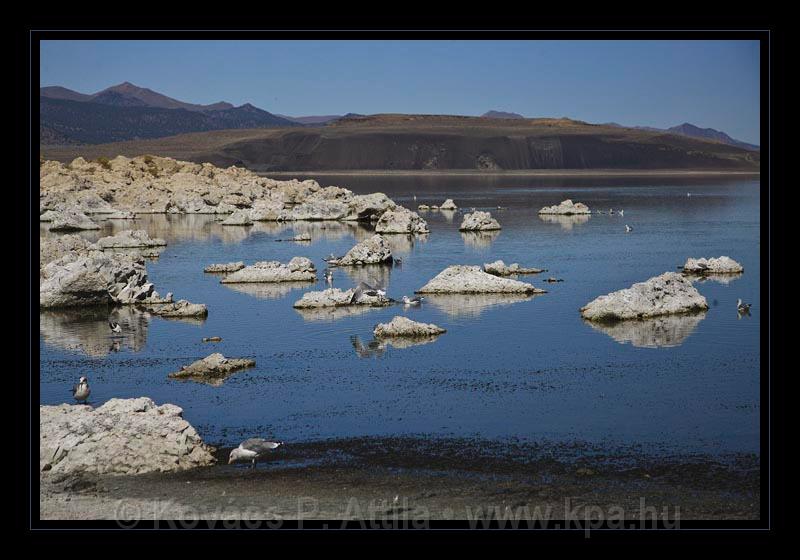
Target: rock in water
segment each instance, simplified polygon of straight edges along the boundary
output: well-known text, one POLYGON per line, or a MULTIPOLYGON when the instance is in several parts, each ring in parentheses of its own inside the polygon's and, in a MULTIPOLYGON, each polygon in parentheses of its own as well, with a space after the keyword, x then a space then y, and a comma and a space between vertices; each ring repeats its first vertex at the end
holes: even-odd
POLYGON ((488 263, 484 264, 484 269, 487 273, 498 276, 507 276, 519 274, 537 274, 545 271, 545 269, 531 268, 521 267, 517 262, 507 266, 502 260, 498 260, 492 263, 488 263))
POLYGON ((229 273, 238 271, 246 267, 243 261, 239 261, 237 262, 233 262, 222 264, 213 264, 209 265, 204 268, 204 272, 209 273, 229 273))
POLYGON ((546 293, 546 291, 535 287, 528 283, 506 278, 502 278, 486 273, 477 266, 454 265, 445 269, 415 293, 523 293, 527 294, 546 293))
POLYGON ((700 259, 688 258, 682 269, 683 273, 704 275, 707 274, 737 274, 743 272, 743 267, 741 264, 727 256, 723 256, 716 258, 698 258, 700 259))
POLYGON ((236 210, 227 218, 221 221, 221 225, 230 226, 243 226, 252 225, 253 222, 250 216, 250 210, 236 210))
POLYGON ((399 207, 393 210, 386 210, 380 217, 375 226, 376 233, 397 234, 420 234, 429 233, 429 229, 425 220, 420 217, 417 213, 403 208, 399 207))
POLYGON ((276 261, 263 261, 234 272, 223 279, 222 283, 281 282, 312 281, 316 279, 316 270, 311 260, 304 257, 294 257, 287 265, 276 261))
POLYGON ((455 210, 458 208, 457 206, 452 199, 446 199, 444 203, 438 207, 442 210, 455 210))
POLYGON ((49 229, 54 232, 63 231, 97 230, 101 227, 83 213, 75 209, 70 209, 59 212, 55 215, 51 215, 51 225, 49 229))
POLYGON ((64 405, 54 406, 40 406, 40 470, 55 473, 86 472, 117 475, 175 471, 214 464, 215 460, 212 454, 213 448, 203 443, 196 431, 182 416, 182 409, 172 404, 157 405, 149 398, 141 397, 133 399, 112 399, 96 409, 89 406, 64 405))
POLYGON ((683 275, 673 272, 667 272, 661 275, 633 285, 629 288, 621 290, 596 298, 581 309, 581 315, 587 319, 597 321, 610 321, 630 319, 638 319, 663 315, 693 312, 709 309, 706 300, 683 275))
POLYGON ((177 318, 184 317, 196 317, 200 318, 208 316, 208 310, 206 304, 195 304, 185 300, 179 300, 176 302, 149 304, 146 309, 151 313, 163 317, 173 317, 177 318))
POLYGON ((396 316, 388 323, 382 323, 377 325, 374 329, 373 334, 378 338, 401 337, 426 337, 438 335, 447 331, 445 329, 433 324, 423 323, 414 321, 402 316, 396 316))
POLYGON ((327 264, 337 266, 353 266, 371 264, 391 263, 393 259, 389 245, 385 239, 380 235, 377 234, 357 244, 346 253, 341 259, 329 261, 327 264))
POLYGON ((166 241, 160 238, 151 238, 145 230, 126 230, 120 232, 115 235, 101 238, 97 241, 97 245, 102 249, 119 248, 159 247, 167 245, 166 241))
POLYGON ((243 359, 227 358, 220 353, 213 353, 205 358, 198 360, 187 366, 182 367, 180 371, 170 373, 168 377, 178 379, 209 380, 207 381, 223 380, 236 371, 255 366, 256 362, 251 359, 243 359))
POLYGON ((343 290, 336 288, 331 288, 321 291, 314 291, 305 293, 301 298, 293 304, 294 308, 301 309, 352 306, 368 306, 377 307, 389 305, 392 303, 390 299, 384 295, 378 294, 373 295, 363 294, 355 301, 352 300, 355 293, 355 289, 343 290))
POLYGON ((579 214, 590 214, 591 212, 588 206, 582 203, 573 203, 571 199, 563 200, 560 204, 547 207, 543 207, 538 214, 578 215, 579 214))
POLYGON ((493 218, 489 212, 476 211, 476 212, 465 214, 459 229, 461 231, 487 231, 500 230, 501 226, 497 220, 493 218))

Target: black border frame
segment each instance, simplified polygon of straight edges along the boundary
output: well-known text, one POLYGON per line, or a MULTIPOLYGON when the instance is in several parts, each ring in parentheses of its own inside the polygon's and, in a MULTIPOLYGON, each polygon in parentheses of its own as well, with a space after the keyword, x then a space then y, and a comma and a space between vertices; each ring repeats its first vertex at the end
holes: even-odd
MULTIPOLYGON (((450 19, 450 26, 422 27, 417 22, 395 28, 347 23, 345 28, 332 28, 329 24, 305 24, 277 29, 271 24, 258 29, 234 26, 221 30, 208 26, 147 28, 123 28, 117 25, 81 24, 65 29, 64 20, 25 26, 19 33, 20 45, 17 55, 18 84, 25 80, 28 88, 15 87, 20 107, 27 106, 27 114, 18 110, 16 116, 20 133, 26 128, 30 148, 15 161, 30 160, 30 169, 26 175, 18 165, 19 185, 28 184, 28 190, 14 190, 20 206, 28 206, 30 293, 26 312, 29 323, 27 378, 15 375, 16 395, 27 394, 27 400, 16 402, 26 410, 16 417, 27 419, 29 430, 15 430, 18 440, 16 449, 27 449, 29 462, 22 470, 15 486, 15 495, 25 514, 20 527, 29 534, 63 537, 62 530, 105 529, 100 536, 118 539, 123 530, 113 521, 52 522, 39 520, 33 492, 38 488, 38 466, 34 454, 33 440, 38 398, 38 385, 33 371, 38 371, 38 346, 33 345, 37 328, 33 298, 35 283, 33 252, 38 224, 34 221, 36 168, 34 156, 38 151, 38 113, 34 104, 38 96, 39 41, 47 39, 299 39, 697 39, 753 39, 761 41, 761 146, 762 156, 761 207, 761 235, 767 249, 762 255, 762 288, 760 306, 763 318, 761 337, 761 471, 761 520, 754 522, 721 521, 703 522, 682 520, 680 529, 664 531, 637 528, 628 531, 592 529, 592 541, 603 541, 623 535, 637 540, 670 534, 694 542, 740 539, 749 541, 785 528, 783 497, 785 456, 780 435, 785 392, 783 376, 770 374, 775 368, 773 351, 782 349, 783 329, 774 330, 775 318, 771 312, 772 296, 780 293, 772 267, 773 242, 784 239, 782 235, 774 236, 775 223, 781 223, 783 204, 775 206, 776 216, 772 216, 772 183, 783 185, 784 146, 782 121, 785 114, 783 62, 784 36, 772 21, 745 23, 717 18, 715 22, 661 21, 658 27, 619 18, 605 29, 594 27, 611 21, 609 17, 576 26, 565 20, 544 20, 526 25, 489 25, 485 22, 451 26, 460 19, 450 19), (782 117, 773 120, 773 113, 782 117), (541 23, 551 25, 545 30, 541 23)), ((431 529, 414 535, 446 537, 461 541, 466 537, 465 524, 431 521, 431 529)), ((536 531, 537 537, 576 538, 584 541, 584 528, 552 529, 536 531)), ((476 532, 507 538, 530 538, 531 530, 494 531, 490 529, 476 532)), ((325 531, 326 535, 365 534, 358 522, 350 522, 347 531, 325 531)), ((321 528, 324 522, 304 521, 304 529, 321 528)), ((373 535, 401 534, 396 530, 386 531, 367 529, 373 535)), ((193 538, 211 536, 215 531, 192 531, 193 538)), ((129 533, 148 531, 146 523, 141 523, 129 533)), ((283 533, 292 533, 292 523, 285 521, 283 533)), ((162 535, 176 531, 155 531, 162 535)), ((20 213, 15 218, 24 220, 25 216, 20 213)))

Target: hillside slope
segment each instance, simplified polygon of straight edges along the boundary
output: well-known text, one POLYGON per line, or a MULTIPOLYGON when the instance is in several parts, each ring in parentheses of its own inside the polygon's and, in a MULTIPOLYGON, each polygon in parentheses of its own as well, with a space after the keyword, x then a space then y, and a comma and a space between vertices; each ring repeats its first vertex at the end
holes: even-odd
POLYGON ((716 142, 657 132, 590 124, 564 119, 496 119, 426 115, 375 115, 366 117, 350 117, 321 128, 230 130, 188 134, 152 140, 81 147, 53 147, 44 150, 45 157, 67 161, 78 155, 86 157, 153 154, 214 163, 221 166, 235 164, 262 171, 375 170, 427 170, 632 169, 664 169, 759 170, 759 153, 716 142))

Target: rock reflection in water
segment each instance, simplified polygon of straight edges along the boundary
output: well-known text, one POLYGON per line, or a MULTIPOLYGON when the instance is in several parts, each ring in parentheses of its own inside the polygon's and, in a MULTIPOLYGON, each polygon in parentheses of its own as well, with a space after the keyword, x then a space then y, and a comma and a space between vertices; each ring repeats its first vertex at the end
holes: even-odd
POLYGON ((295 290, 311 288, 316 284, 313 282, 272 282, 268 283, 236 283, 222 284, 228 289, 254 297, 262 299, 279 299, 286 296, 295 290))
POLYGON ((489 231, 461 232, 462 238, 466 246, 478 249, 482 249, 490 247, 493 242, 501 233, 499 230, 493 230, 489 231))
POLYGON ((129 305, 110 310, 104 307, 46 311, 40 312, 40 337, 46 344, 70 351, 76 351, 92 357, 101 357, 125 349, 135 352, 143 350, 146 346, 147 334, 151 315, 129 305), (122 333, 112 333, 109 327, 109 321, 118 322, 122 328, 122 333))
POLYGON ((293 309, 306 321, 313 322, 330 322, 345 318, 364 314, 376 309, 383 309, 380 307, 375 307, 368 305, 349 305, 345 306, 310 308, 297 308, 293 309))
POLYGON ((641 320, 630 320, 611 323, 603 323, 584 321, 594 329, 603 332, 621 344, 629 343, 635 347, 648 348, 674 347, 680 345, 690 336, 697 326, 706 316, 705 312, 693 314, 669 315, 641 320))
POLYGON ((425 294, 424 304, 431 305, 451 316, 458 316, 477 317, 486 309, 499 306, 511 305, 516 303, 533 300, 538 295, 514 294, 425 294))
POLYGON ((589 221, 591 215, 556 215, 538 214, 539 218, 546 223, 555 224, 559 224, 563 230, 572 230, 574 226, 584 224, 589 221))
POLYGON ((374 337, 365 343, 356 335, 349 338, 357 355, 362 358, 376 357, 380 357, 384 355, 390 346, 399 349, 405 349, 416 346, 429 344, 438 340, 439 336, 421 337, 391 337, 378 339, 374 337))
POLYGON ((457 212, 458 211, 454 210, 440 209, 440 213, 445 219, 448 223, 452 223, 457 212))
POLYGON ((333 268, 334 274, 333 286, 343 289, 347 289, 352 286, 345 285, 346 277, 352 281, 353 286, 358 285, 359 282, 364 282, 376 288, 383 289, 388 291, 391 275, 393 269, 391 265, 378 264, 372 265, 337 267, 333 268), (339 273, 344 271, 344 274, 339 273))
POLYGON ((695 275, 688 275, 692 282, 703 283, 709 281, 715 282, 726 285, 741 277, 744 273, 734 273, 730 274, 706 274, 701 276, 695 275))

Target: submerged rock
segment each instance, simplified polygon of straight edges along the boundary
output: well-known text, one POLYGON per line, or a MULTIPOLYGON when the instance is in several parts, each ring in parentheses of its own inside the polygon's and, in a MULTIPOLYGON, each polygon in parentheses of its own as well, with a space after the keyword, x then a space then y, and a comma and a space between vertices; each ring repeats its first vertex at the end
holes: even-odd
POLYGON ((688 274, 697 274, 701 275, 710 274, 736 274, 744 272, 741 264, 727 256, 722 256, 717 258, 698 258, 700 259, 688 258, 681 271, 688 274))
POLYGON ((476 211, 474 212, 465 214, 459 229, 461 231, 487 231, 500 230, 501 226, 497 220, 493 218, 489 212, 476 211))
POLYGON ((314 291, 305 293, 301 298, 293 304, 293 308, 302 309, 349 306, 355 305, 379 307, 389 305, 393 302, 383 294, 378 293, 374 294, 359 293, 354 289, 342 290, 338 288, 331 288, 321 291, 314 291))
POLYGON ((508 276, 520 274, 536 274, 544 272, 546 269, 530 268, 522 267, 516 262, 506 266, 503 260, 498 260, 492 263, 484 263, 484 271, 490 274, 498 276, 508 276))
POLYGON ((425 220, 420 217, 417 213, 398 206, 395 210, 386 210, 380 217, 375 226, 376 233, 399 234, 420 234, 429 233, 429 229, 425 220))
POLYGON ((683 275, 673 272, 667 272, 659 276, 654 277, 644 282, 634 284, 629 288, 621 290, 596 298, 581 309, 581 315, 587 319, 597 321, 610 321, 630 319, 638 319, 663 315, 685 313, 709 309, 706 300, 683 275))
POLYGON ((316 279, 316 270, 311 260, 304 257, 294 257, 286 264, 275 261, 262 261, 243 268, 225 277, 221 282, 226 283, 269 282, 288 282, 311 281, 316 279))
POLYGON ((85 214, 74 209, 60 211, 51 216, 51 225, 49 229, 55 232, 62 231, 97 230, 101 227, 85 214))
POLYGON ((560 204, 541 208, 539 214, 575 215, 582 214, 590 214, 591 212, 588 206, 582 203, 574 203, 570 198, 561 202, 560 204))
POLYGON ((204 272, 209 273, 229 273, 238 271, 246 267, 243 261, 239 261, 237 262, 233 262, 221 264, 213 264, 209 265, 204 268, 204 272))
POLYGON ((159 247, 167 246, 166 241, 160 238, 151 238, 145 230, 124 230, 112 236, 102 238, 97 241, 97 245, 102 249, 119 248, 159 247))
POLYGON ((183 366, 180 371, 169 373, 167 377, 178 379, 188 379, 200 381, 206 381, 216 384, 228 377, 236 371, 255 366, 255 360, 249 359, 243 359, 227 358, 220 353, 215 353, 194 362, 188 366, 183 366))
POLYGON ((377 338, 400 337, 426 337, 438 335, 447 331, 445 329, 433 324, 417 322, 409 319, 403 316, 396 316, 388 323, 379 323, 374 329, 373 333, 377 338))
POLYGON ((58 473, 88 472, 102 474, 125 475, 158 472, 178 471, 214 464, 213 448, 203 443, 196 431, 182 416, 182 409, 172 404, 157 405, 148 397, 131 399, 111 399, 98 408, 82 405, 40 406, 40 471, 49 471, 48 475, 58 473))
POLYGON ((501 278, 485 272, 478 266, 453 265, 445 269, 415 293, 522 293, 526 294, 541 293, 547 292, 528 283, 506 278, 501 278))
POLYGON ((377 234, 357 244, 346 253, 342 258, 329 260, 328 264, 334 266, 354 266, 372 264, 391 263, 393 259, 390 247, 386 240, 380 235, 377 234))

